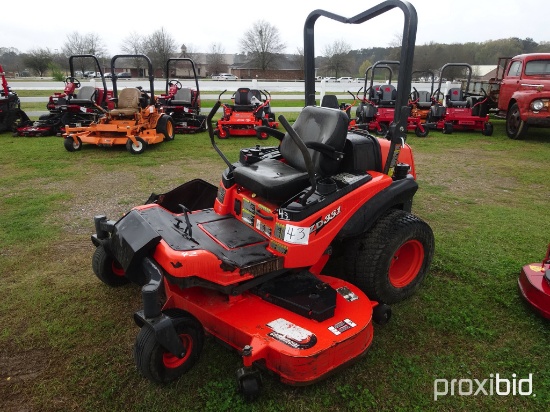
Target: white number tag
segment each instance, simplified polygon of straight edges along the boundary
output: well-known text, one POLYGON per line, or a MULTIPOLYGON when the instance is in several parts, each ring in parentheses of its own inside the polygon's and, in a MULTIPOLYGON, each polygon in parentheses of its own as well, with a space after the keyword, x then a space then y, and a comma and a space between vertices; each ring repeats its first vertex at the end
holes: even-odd
POLYGON ((285 230, 284 241, 289 243, 298 244, 308 244, 309 240, 310 228, 308 227, 300 227, 287 224, 285 230))

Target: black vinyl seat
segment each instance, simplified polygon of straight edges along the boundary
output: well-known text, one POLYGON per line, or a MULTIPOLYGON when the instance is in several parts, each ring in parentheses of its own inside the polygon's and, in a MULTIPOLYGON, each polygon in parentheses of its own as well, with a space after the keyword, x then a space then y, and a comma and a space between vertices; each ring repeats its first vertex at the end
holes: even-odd
MULTIPOLYGON (((280 143, 280 152, 284 160, 265 159, 249 165, 241 165, 235 168, 233 173, 236 184, 240 185, 266 200, 278 203, 288 199, 310 185, 306 164, 301 152, 287 132, 280 143)), ((345 112, 338 109, 311 106, 307 106, 302 111, 293 126, 294 129, 308 148, 317 178, 327 177, 335 173, 339 167, 346 139, 349 120, 345 112)))
POLYGON ((395 107, 396 98, 397 96, 397 91, 395 87, 390 84, 385 85, 380 85, 378 93, 379 97, 378 105, 381 107, 395 107))
POLYGON ((336 95, 324 95, 321 102, 321 107, 326 107, 335 109, 339 109, 339 105, 338 100, 336 95))
POLYGON ((180 88, 176 93, 173 98, 171 102, 171 104, 176 105, 191 105, 192 101, 192 93, 191 89, 187 88, 180 88))
POLYGON ((446 101, 447 107, 466 107, 468 102, 467 101, 464 96, 463 91, 459 88, 450 88, 448 93, 446 96, 446 101))

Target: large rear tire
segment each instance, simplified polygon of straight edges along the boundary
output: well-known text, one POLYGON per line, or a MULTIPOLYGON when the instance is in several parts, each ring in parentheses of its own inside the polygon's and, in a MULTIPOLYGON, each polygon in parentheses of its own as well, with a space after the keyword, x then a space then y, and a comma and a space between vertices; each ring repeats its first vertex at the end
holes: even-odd
POLYGON ((401 301, 411 296, 417 289, 425 277, 433 256, 435 242, 432 230, 426 222, 408 212, 400 210, 392 210, 380 218, 364 237, 348 242, 346 251, 347 271, 347 279, 362 289, 370 299, 389 304, 401 301))
POLYGON ((191 369, 199 358, 202 348, 204 340, 204 331, 201 324, 193 317, 188 314, 173 311, 169 312, 164 312, 171 317, 173 325, 184 346, 185 352, 184 356, 180 358, 175 356, 159 344, 155 336, 154 330, 146 325, 142 327, 136 339, 134 350, 134 357, 138 371, 146 378, 154 382, 161 383, 167 383, 176 380, 191 369))
POLYGON ((174 140, 175 134, 175 125, 172 117, 165 114, 162 114, 157 123, 156 130, 158 134, 164 134, 164 141, 169 141, 174 140))

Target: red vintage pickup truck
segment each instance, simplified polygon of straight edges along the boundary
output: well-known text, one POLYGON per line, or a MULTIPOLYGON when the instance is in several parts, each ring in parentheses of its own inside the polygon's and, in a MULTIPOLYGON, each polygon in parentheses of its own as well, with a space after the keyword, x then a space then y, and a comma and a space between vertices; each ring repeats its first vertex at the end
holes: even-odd
POLYGON ((550 127, 550 53, 535 53, 518 55, 508 60, 503 74, 502 79, 496 79, 499 85, 498 100, 498 109, 501 116, 506 118, 506 131, 508 136, 513 139, 521 139, 525 137, 528 126, 550 127))

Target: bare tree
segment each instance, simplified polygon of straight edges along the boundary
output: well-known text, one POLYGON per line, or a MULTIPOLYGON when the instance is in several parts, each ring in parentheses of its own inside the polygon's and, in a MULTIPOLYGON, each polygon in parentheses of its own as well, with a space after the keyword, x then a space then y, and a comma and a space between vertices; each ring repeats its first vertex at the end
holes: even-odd
MULTIPOLYGON (((72 55, 89 54, 96 56, 99 59, 106 57, 107 51, 105 44, 99 35, 95 33, 88 33, 83 35, 76 31, 67 35, 67 39, 64 44, 62 49, 63 53, 67 58, 72 55)), ((91 60, 92 59, 79 59, 80 65, 79 69, 83 72, 87 69, 95 69, 91 60)))
MULTIPOLYGON (((133 31, 124 39, 121 46, 121 50, 126 54, 137 55, 146 53, 146 37, 141 34, 137 32, 133 31)), ((133 58, 135 68, 140 72, 144 62, 143 58, 133 58)))
POLYGON ((146 38, 145 45, 145 49, 146 53, 152 62, 154 70, 157 69, 161 69, 164 77, 166 75, 165 70, 166 60, 176 54, 177 47, 174 38, 162 27, 161 29, 157 30, 152 34, 146 38))
POLYGON ((24 59, 24 63, 30 68, 36 72, 38 76, 42 77, 45 73, 49 67, 52 61, 52 55, 51 51, 47 48, 38 48, 30 51, 24 59))
POLYGON ((339 77, 339 74, 346 73, 350 73, 350 68, 353 62, 349 53, 351 50, 351 46, 343 40, 335 40, 332 44, 325 46, 323 54, 326 58, 325 67, 324 66, 326 72, 334 73, 334 77, 339 77))
POLYGON ((206 59, 207 61, 208 70, 210 74, 216 74, 226 72, 228 68, 224 58, 225 51, 221 43, 212 43, 210 46, 209 52, 206 59))
POLYGON ((276 62, 277 54, 284 52, 286 45, 281 41, 278 29, 265 20, 259 20, 250 29, 245 32, 243 37, 240 41, 241 50, 252 58, 252 60, 260 69, 265 70, 276 66, 276 62))

